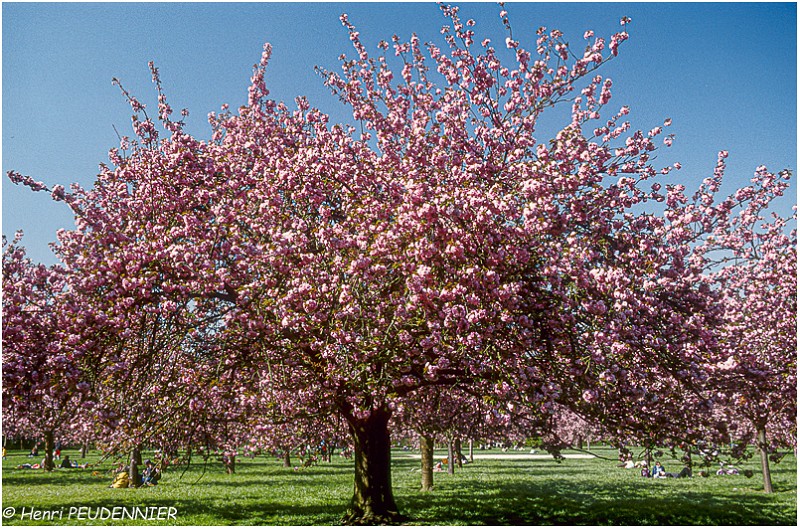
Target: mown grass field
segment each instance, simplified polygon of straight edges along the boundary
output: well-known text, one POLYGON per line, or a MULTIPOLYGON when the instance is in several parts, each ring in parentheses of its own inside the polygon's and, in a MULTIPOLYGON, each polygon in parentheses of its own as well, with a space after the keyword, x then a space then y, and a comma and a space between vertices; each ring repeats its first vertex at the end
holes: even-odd
MULTIPOLYGON (((738 468, 755 470, 756 476, 716 476, 685 479, 644 479, 636 471, 617 468, 615 461, 599 459, 568 459, 559 463, 551 459, 521 460, 476 459, 452 476, 436 472, 433 493, 419 492, 419 462, 411 453, 396 451, 393 464, 393 483, 397 503, 412 525, 563 525, 797 525, 797 460, 790 455, 772 469, 776 494, 764 495, 757 461, 751 461, 738 468)), ((109 475, 93 476, 91 470, 15 470, 17 464, 34 461, 19 451, 10 451, 3 464, 2 485, 4 525, 103 525, 338 525, 352 491, 352 462, 337 457, 331 462, 296 471, 269 457, 237 460, 236 475, 225 475, 220 462, 195 463, 184 473, 175 469, 168 471, 158 486, 138 489, 109 489, 109 475), (142 521, 80 520, 68 517, 70 507, 175 507, 175 519, 142 521), (22 509, 60 511, 63 507, 62 519, 44 520, 19 519, 22 509)), ((666 456, 662 460, 668 471, 679 471, 680 465, 666 456)), ((609 450, 603 453, 612 458, 615 452, 609 450)), ((110 461, 99 468, 109 470, 110 461)), ((78 454, 65 450, 74 459, 78 454)))

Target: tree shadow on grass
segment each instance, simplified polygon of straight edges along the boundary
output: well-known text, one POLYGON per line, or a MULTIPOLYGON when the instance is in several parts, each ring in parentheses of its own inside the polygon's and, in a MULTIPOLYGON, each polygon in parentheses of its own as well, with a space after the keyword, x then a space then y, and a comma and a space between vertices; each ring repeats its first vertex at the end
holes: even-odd
MULTIPOLYGON (((197 525, 197 520, 218 526, 235 525, 337 525, 346 511, 346 503, 337 504, 299 505, 263 500, 242 499, 241 501, 226 499, 216 500, 152 498, 149 502, 147 497, 128 495, 121 495, 115 498, 89 499, 80 502, 80 507, 88 509, 82 518, 68 518, 69 510, 65 511, 61 519, 55 518, 51 523, 60 524, 119 525, 197 525), (113 508, 124 507, 133 512, 136 507, 145 510, 149 507, 174 507, 174 519, 167 518, 163 510, 160 518, 146 519, 117 518, 117 520, 103 519, 98 510, 102 508, 108 509, 107 516, 113 508)), ((22 521, 16 518, 3 522, 12 525, 37 525, 41 523, 22 521)), ((60 507, 49 506, 55 509, 60 507)))
POLYGON ((176 507, 178 513, 177 517, 179 522, 182 513, 197 516, 207 515, 213 518, 215 525, 273 525, 277 524, 290 525, 336 525, 346 511, 346 504, 336 505, 296 505, 289 503, 280 503, 268 501, 226 502, 218 504, 189 499, 173 501, 167 505, 176 507))
POLYGON ((335 474, 345 474, 352 475, 354 471, 352 463, 346 467, 336 466, 323 466, 299 467, 297 471, 292 468, 281 467, 281 471, 273 473, 284 476, 288 474, 290 475, 327 476, 335 474))
POLYGON ((483 484, 473 481, 442 483, 434 493, 406 494, 401 506, 412 519, 412 523, 436 525, 458 523, 473 525, 750 525, 794 525, 797 511, 783 512, 775 498, 766 496, 722 495, 689 491, 679 492, 672 490, 668 497, 659 497, 656 490, 644 490, 638 485, 595 486, 584 487, 569 481, 554 478, 545 483, 506 483, 501 490, 488 490, 483 484))
MULTIPOLYGON (((419 472, 409 472, 419 468, 419 459, 393 463, 395 494, 402 513, 410 517, 412 524, 452 525, 456 524, 529 525, 793 525, 796 518, 796 501, 787 501, 787 493, 772 495, 758 494, 758 481, 747 481, 744 477, 696 478, 689 480, 645 480, 615 468, 603 469, 544 460, 467 465, 454 476, 437 473, 434 493, 419 493, 419 472)), ((352 467, 347 461, 313 467, 294 474, 292 469, 241 465, 241 471, 231 477, 214 471, 192 487, 200 473, 195 469, 179 480, 180 472, 168 472, 163 482, 164 488, 110 492, 103 498, 87 498, 79 504, 90 507, 139 506, 171 506, 178 510, 177 524, 248 525, 337 525, 347 508, 348 488, 352 486, 352 467)), ((4 471, 4 485, 33 491, 38 484, 104 487, 111 483, 107 474, 96 478, 89 471, 71 470, 47 474, 35 471, 4 471)), ((775 485, 779 491, 794 491, 790 480, 796 473, 793 467, 774 473, 781 478, 775 485)))
POLYGON ((39 485, 94 485, 106 479, 110 485, 112 479, 110 475, 104 473, 99 476, 92 475, 91 470, 76 469, 47 472, 40 470, 28 469, 30 470, 4 470, 2 480, 3 486, 12 487, 19 487, 39 485))

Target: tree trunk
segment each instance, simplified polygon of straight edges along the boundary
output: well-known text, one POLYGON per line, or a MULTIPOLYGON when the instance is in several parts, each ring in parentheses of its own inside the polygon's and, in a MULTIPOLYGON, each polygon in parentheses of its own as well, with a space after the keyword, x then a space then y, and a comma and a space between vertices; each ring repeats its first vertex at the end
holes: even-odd
POLYGON ((130 458, 129 471, 129 475, 131 487, 138 487, 141 485, 141 481, 138 469, 141 464, 141 453, 138 445, 132 449, 130 458))
POLYGON ((48 471, 52 471, 54 468, 53 458, 54 444, 54 433, 51 431, 47 431, 45 434, 45 445, 44 470, 48 471))
POLYGON ((772 493, 774 492, 769 465, 768 446, 766 436, 766 426, 757 426, 757 444, 760 454, 762 471, 764 483, 764 492, 768 493, 772 493))
POLYGON ((454 474, 455 470, 454 453, 454 443, 453 439, 448 439, 448 457, 447 474, 454 474))
POLYGON ((291 458, 290 449, 286 448, 283 452, 283 467, 291 467, 291 458))
POLYGON ((397 506, 393 497, 391 481, 391 447, 388 427, 391 411, 385 408, 374 410, 365 418, 347 417, 354 445, 354 460, 355 466, 354 493, 349 510, 342 521, 347 524, 366 525, 377 525, 398 522, 404 519, 399 513, 397 506))
POLYGON ((235 455, 231 455, 229 456, 228 456, 223 460, 225 464, 226 472, 228 474, 234 474, 235 472, 235 455))
POLYGON ((459 469, 463 468, 462 457, 463 457, 462 452, 462 444, 460 438, 456 438, 454 441, 455 445, 454 446, 454 456, 456 460, 456 463, 459 469))
POLYGON ((474 463, 473 452, 473 440, 469 440, 468 451, 468 458, 470 463, 474 463))
POLYGON ((81 459, 85 459, 87 454, 88 448, 88 444, 87 442, 83 442, 81 446, 81 453, 80 457, 81 459))
POLYGON ((684 455, 682 459, 683 462, 686 467, 691 471, 692 471, 693 463, 691 451, 689 447, 687 447, 684 451, 684 455))
POLYGON ((420 433, 421 463, 421 470, 422 474, 421 479, 421 491, 429 491, 433 490, 433 456, 434 442, 433 438, 420 433))

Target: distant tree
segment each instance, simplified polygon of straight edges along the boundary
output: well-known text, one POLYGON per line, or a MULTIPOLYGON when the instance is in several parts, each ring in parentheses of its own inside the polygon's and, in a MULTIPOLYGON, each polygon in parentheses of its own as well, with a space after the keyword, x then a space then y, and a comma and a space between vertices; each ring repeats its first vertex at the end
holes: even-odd
MULTIPOLYGON (((796 447, 797 387, 797 253, 796 213, 788 220, 766 211, 772 198, 781 195, 788 186, 788 174, 774 174, 759 166, 750 186, 741 189, 723 203, 728 209, 746 200, 746 206, 720 219, 711 239, 704 246, 724 309, 724 324, 714 330, 720 343, 719 362, 709 364, 711 386, 720 405, 726 408, 729 422, 743 421, 751 425, 761 463, 765 492, 774 492, 769 468, 770 454, 775 452, 778 444, 796 447), (767 435, 771 432, 773 443, 767 435)), ((717 187, 719 183, 711 181, 709 187, 717 187)))
POLYGON ((83 405, 89 405, 89 386, 82 377, 81 366, 83 352, 78 346, 80 337, 72 332, 76 323, 65 292, 64 269, 59 266, 48 267, 31 262, 20 243, 22 234, 18 232, 16 238, 10 243, 3 237, 2 354, 3 365, 2 378, 3 429, 5 435, 22 435, 39 439, 44 438, 44 468, 49 471, 53 469, 53 452, 56 440, 69 441, 75 432, 73 420, 77 417, 83 405))

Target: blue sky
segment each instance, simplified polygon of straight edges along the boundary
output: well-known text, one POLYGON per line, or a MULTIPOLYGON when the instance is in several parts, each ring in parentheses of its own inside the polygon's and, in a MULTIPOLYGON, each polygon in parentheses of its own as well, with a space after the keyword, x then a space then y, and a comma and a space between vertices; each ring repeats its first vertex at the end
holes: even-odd
MULTIPOLYGON (((12 168, 51 185, 76 182, 89 187, 111 147, 119 144, 113 126, 123 134, 130 134, 130 108, 110 80, 115 77, 149 107, 155 107, 155 95, 146 63, 152 59, 160 69, 164 88, 174 109, 189 108, 188 130, 203 138, 210 136, 205 116, 227 102, 234 108, 245 102, 253 63, 258 61, 264 41, 273 44, 273 58, 267 72, 267 83, 273 98, 289 102, 301 94, 338 121, 347 121, 346 109, 322 86, 313 66, 338 69, 338 55, 353 52, 338 16, 346 11, 372 51, 379 40, 417 33, 422 40, 444 45, 439 30, 445 21, 434 2, 409 3, 228 3, 176 4, 154 3, 3 3, 2 8, 2 232, 9 237, 20 228, 32 259, 50 264, 55 261, 47 245, 59 228, 73 227, 70 211, 47 196, 11 185, 4 173, 12 168)), ((797 120, 796 5, 792 3, 506 3, 516 39, 531 45, 537 27, 559 28, 579 50, 586 29, 606 37, 618 30, 621 16, 631 16, 630 40, 622 45, 620 55, 601 72, 614 80, 612 108, 629 105, 633 127, 647 130, 672 117, 675 146, 659 155, 658 164, 680 161, 684 169, 669 177, 692 188, 713 171, 718 150, 729 149, 727 189, 746 184, 757 165, 764 164, 774 171, 797 167, 797 120)), ((500 48, 504 38, 496 3, 460 3, 462 18, 475 18, 477 37, 489 36, 500 48)), ((779 212, 788 214, 797 197, 794 192, 778 204, 779 212)), ((554 115, 547 124, 557 125, 562 116, 554 115)))

